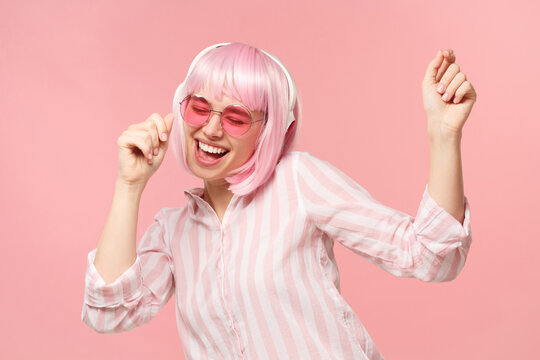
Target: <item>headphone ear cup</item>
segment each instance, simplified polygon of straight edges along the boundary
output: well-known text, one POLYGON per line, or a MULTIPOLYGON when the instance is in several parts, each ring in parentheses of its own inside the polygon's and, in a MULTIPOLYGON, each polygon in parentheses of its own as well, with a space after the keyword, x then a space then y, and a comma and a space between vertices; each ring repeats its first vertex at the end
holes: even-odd
POLYGON ((288 125, 286 130, 289 129, 292 124, 295 120, 295 116, 294 115, 293 110, 290 110, 288 116, 288 125))
POLYGON ((287 129, 288 130, 291 126, 293 122, 297 122, 296 119, 300 116, 299 111, 299 107, 298 98, 296 95, 294 101, 294 107, 293 105, 291 110, 290 108, 289 117, 289 121, 287 129))

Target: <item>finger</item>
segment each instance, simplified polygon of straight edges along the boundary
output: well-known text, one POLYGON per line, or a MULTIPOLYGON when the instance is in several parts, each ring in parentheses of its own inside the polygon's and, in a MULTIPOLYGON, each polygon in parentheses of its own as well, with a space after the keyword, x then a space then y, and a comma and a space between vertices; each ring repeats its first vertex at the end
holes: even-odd
POLYGON ((157 130, 157 134, 159 135, 159 139, 163 142, 164 142, 166 138, 167 128, 166 124, 164 120, 159 114, 154 114, 156 115, 151 117, 155 122, 155 123, 157 130))
MULTIPOLYGON (((140 149, 143 145, 144 147, 144 143, 141 138, 140 138, 136 136, 125 136, 128 140, 136 149, 140 150, 143 154, 144 159, 148 164, 152 164, 153 162, 153 157, 148 157, 150 156, 145 155, 147 152, 140 149)), ((148 154, 152 154, 149 151, 148 149, 148 153, 148 154)), ((150 149, 150 147, 147 148, 150 149)))
POLYGON ((443 94, 452 80, 460 70, 459 65, 458 65, 454 63, 449 66, 447 70, 441 79, 437 87, 437 91, 441 94, 443 94))
POLYGON ((448 86, 442 98, 443 101, 450 101, 454 95, 456 91, 466 79, 466 75, 464 73, 460 72, 452 79, 452 80, 448 86))
POLYGON ((446 57, 450 57, 450 56, 454 57, 454 62, 455 60, 455 55, 453 49, 449 48, 442 50, 443 51, 443 55, 446 57))
POLYGON ((436 57, 429 62, 431 63, 428 64, 424 79, 425 82, 430 84, 434 84, 437 82, 436 79, 437 72, 440 67, 442 64, 444 57, 441 50, 438 50, 436 57))
POLYGON ((455 103, 459 103, 464 98, 468 96, 466 95, 470 95, 471 98, 475 99, 476 96, 475 91, 471 83, 467 80, 465 80, 459 87, 456 91, 453 102, 455 103))
POLYGON ((160 159, 165 156, 168 147, 168 143, 167 142, 170 137, 170 128, 171 130, 173 124, 174 118, 173 114, 169 113, 171 114, 167 114, 162 120, 162 123, 165 129, 166 130, 159 130, 160 134, 160 140, 161 138, 160 146, 161 152, 158 151, 155 155, 158 155, 158 159, 160 159))
POLYGON ((452 49, 447 49, 442 51, 443 52, 444 60, 441 66, 438 71, 436 78, 437 83, 442 77, 450 65, 450 64, 455 63, 456 58, 454 53, 452 49))
POLYGON ((124 133, 132 139, 137 139, 134 142, 144 155, 148 159, 152 159, 154 154, 153 153, 154 145, 153 147, 152 137, 148 131, 144 129, 134 130, 132 131, 128 130, 124 133))
POLYGON ((160 142, 159 137, 158 123, 163 122, 163 120, 159 114, 155 113, 154 113, 150 115, 150 117, 146 120, 145 127, 146 129, 149 133, 151 137, 152 141, 153 150, 153 154, 156 155, 159 153, 160 142))
POLYGON ((170 135, 174 121, 174 115, 171 113, 170 113, 165 116, 164 121, 166 125, 167 137, 170 135))

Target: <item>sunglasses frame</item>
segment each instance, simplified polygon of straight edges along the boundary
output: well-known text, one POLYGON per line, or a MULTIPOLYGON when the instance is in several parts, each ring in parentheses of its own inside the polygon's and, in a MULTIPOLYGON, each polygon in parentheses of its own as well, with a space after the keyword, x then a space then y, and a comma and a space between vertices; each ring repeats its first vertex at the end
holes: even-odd
POLYGON ((247 133, 251 128, 254 123, 265 120, 266 116, 264 115, 262 119, 257 120, 253 121, 253 116, 250 110, 246 107, 240 104, 232 104, 228 105, 221 111, 213 110, 208 101, 205 97, 195 94, 188 95, 179 103, 180 107, 180 114, 185 122, 190 126, 195 127, 201 127, 207 125, 210 119, 213 112, 219 113, 220 123, 221 128, 229 135, 234 137, 238 137, 243 135, 247 133), (246 110, 250 117, 251 121, 246 131, 241 134, 235 135, 229 133, 223 126, 222 114, 228 107, 240 107, 246 110), (190 123, 186 120, 181 112, 182 107, 182 103, 187 100, 193 96, 202 99, 208 104, 209 109, 209 114, 205 122, 199 125, 194 125, 190 123))

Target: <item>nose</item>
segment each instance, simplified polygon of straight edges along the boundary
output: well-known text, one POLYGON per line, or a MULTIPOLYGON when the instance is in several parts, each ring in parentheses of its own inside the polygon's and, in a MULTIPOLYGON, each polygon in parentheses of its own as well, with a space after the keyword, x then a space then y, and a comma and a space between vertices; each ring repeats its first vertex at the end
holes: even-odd
POLYGON ((203 127, 202 130, 205 135, 209 137, 216 138, 223 136, 223 129, 222 129, 220 121, 221 121, 220 112, 212 111, 209 118, 207 122, 203 127))

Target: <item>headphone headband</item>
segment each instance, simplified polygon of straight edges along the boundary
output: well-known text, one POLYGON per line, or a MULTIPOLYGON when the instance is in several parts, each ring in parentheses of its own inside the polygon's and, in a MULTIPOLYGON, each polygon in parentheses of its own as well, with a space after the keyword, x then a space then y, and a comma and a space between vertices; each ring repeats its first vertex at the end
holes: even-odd
MULTIPOLYGON (((293 123, 295 119, 293 111, 296 100, 296 89, 295 84, 289 72, 283 64, 279 59, 273 55, 261 49, 260 50, 280 66, 287 78, 289 91, 289 99, 288 103, 289 107, 288 116, 285 131, 289 128, 289 126, 293 123)), ((194 59, 189 68, 186 78, 187 79, 193 70, 196 64, 203 55, 211 50, 221 46, 232 44, 227 42, 228 43, 220 43, 212 45, 201 51, 194 59)), ((184 83, 184 82, 178 87, 177 92, 178 92, 184 83)))

